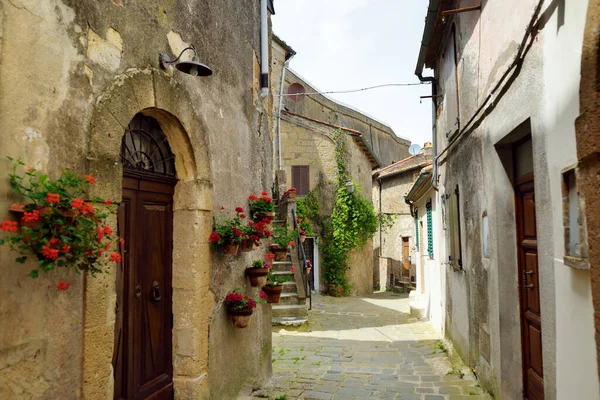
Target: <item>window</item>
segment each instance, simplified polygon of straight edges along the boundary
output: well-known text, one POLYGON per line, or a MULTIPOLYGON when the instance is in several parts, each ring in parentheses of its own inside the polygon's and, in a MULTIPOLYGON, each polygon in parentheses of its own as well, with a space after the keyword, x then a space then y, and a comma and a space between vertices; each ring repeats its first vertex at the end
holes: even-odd
POLYGON ((583 221, 584 217, 580 211, 579 202, 579 195, 576 169, 572 168, 563 172, 562 192, 563 196, 563 216, 564 236, 565 254, 564 261, 566 265, 576 268, 584 269, 588 269, 587 258, 587 247, 586 249, 583 221))
POLYGON ((490 242, 489 227, 488 216, 486 212, 485 211, 482 217, 482 248, 483 256, 487 258, 491 257, 490 256, 490 242))
POLYGON ((299 196, 303 196, 307 194, 310 190, 309 179, 309 166, 305 165, 299 165, 295 166, 292 166, 292 187, 296 188, 296 194, 299 196))
POLYGON ((428 239, 427 246, 428 252, 430 259, 434 259, 433 248, 433 238, 432 215, 432 206, 431 199, 427 202, 426 206, 427 222, 427 235, 428 239))
POLYGON ((448 219, 447 224, 448 228, 447 233, 449 237, 449 253, 448 260, 450 265, 455 269, 462 269, 461 239, 460 222, 460 212, 459 189, 457 184, 454 192, 446 195, 447 201, 447 217, 448 219))

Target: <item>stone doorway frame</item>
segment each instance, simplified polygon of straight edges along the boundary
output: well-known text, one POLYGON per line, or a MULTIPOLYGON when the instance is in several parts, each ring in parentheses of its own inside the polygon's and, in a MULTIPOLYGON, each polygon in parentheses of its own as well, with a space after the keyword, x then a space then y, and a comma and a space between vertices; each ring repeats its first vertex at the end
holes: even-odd
MULTIPOLYGON (((175 186, 173 220, 173 379, 176 398, 209 398, 208 363, 209 320, 214 308, 214 297, 209 289, 211 260, 208 238, 211 230, 212 188, 209 155, 203 122, 196 114, 189 96, 182 85, 165 73, 154 69, 132 69, 114 79, 97 102, 90 127, 88 159, 88 172, 97 178, 92 194, 118 202, 121 198, 122 168, 119 159, 121 139, 131 119, 140 112, 158 120, 176 158, 175 163, 179 183, 175 186)), ((116 300, 115 273, 84 278, 83 367, 82 398, 113 398, 114 383, 112 364, 116 300)), ((111 223, 116 230, 116 218, 111 223)))

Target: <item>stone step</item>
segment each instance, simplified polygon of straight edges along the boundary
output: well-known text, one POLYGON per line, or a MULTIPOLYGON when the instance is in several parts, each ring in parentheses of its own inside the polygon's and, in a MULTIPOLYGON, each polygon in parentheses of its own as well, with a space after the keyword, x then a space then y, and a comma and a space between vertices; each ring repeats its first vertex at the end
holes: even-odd
POLYGON ((308 311, 306 305, 294 305, 272 304, 272 318, 289 317, 305 317, 308 315, 308 311))
POLYGON ((289 268, 285 270, 281 271, 276 271, 274 266, 272 273, 274 275, 293 275, 293 274, 289 268))
POLYGON ((308 321, 308 317, 280 317, 278 318, 273 318, 272 321, 272 325, 275 326, 300 326, 307 322, 308 321))
POLYGON ((290 262, 275 262, 277 263, 273 263, 273 272, 290 272, 290 267, 291 269, 292 263, 290 262))
POLYGON ((288 281, 283 283, 283 292, 281 293, 292 293, 297 294, 297 289, 295 281, 288 281))
POLYGON ((279 304, 282 305, 306 305, 306 300, 302 300, 300 299, 298 294, 296 293, 283 293, 282 291, 279 304))

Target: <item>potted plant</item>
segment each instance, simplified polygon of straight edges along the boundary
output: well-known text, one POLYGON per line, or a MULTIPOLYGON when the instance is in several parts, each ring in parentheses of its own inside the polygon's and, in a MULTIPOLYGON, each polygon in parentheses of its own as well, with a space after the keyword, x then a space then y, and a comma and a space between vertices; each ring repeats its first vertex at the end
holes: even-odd
POLYGON ((245 328, 249 325, 250 317, 253 313, 253 310, 257 304, 253 299, 241 294, 240 289, 236 288, 230 293, 226 295, 225 300, 227 311, 231 317, 232 323, 233 326, 239 328, 245 328))
MULTIPOLYGON (((267 277, 267 281, 266 285, 262 289, 265 294, 266 294, 268 303, 279 303, 281 294, 283 289, 283 283, 290 279, 290 275, 277 275, 270 269, 267 277)), ((295 274, 296 270, 294 265, 290 266, 290 271, 295 274)))
MULTIPOLYGON (((40 271, 47 272, 59 267, 72 267, 76 272, 90 271, 93 277, 96 273, 103 273, 107 262, 121 263, 121 255, 113 249, 120 240, 107 223, 107 218, 117 212, 117 207, 109 200, 104 200, 96 197, 86 200, 89 187, 95 183, 94 177, 88 175, 81 177, 66 171, 56 180, 50 180, 47 175, 40 174, 33 168, 28 168, 24 174, 18 174, 17 169, 25 165, 21 160, 8 159, 13 162, 12 172, 8 176, 14 192, 19 194, 27 201, 11 205, 11 210, 19 215, 19 221, 4 220, 0 226, 5 235, 0 240, 0 245, 8 245, 11 250, 19 254, 15 261, 24 264, 31 254, 35 257, 37 265, 28 275, 36 279, 40 271), (95 207, 93 203, 101 205, 95 207)), ((57 288, 64 291, 69 288, 70 282, 61 281, 57 288)))
POLYGON ((275 261, 283 261, 286 259, 289 247, 290 246, 295 246, 296 244, 297 232, 295 231, 289 230, 287 226, 276 226, 273 230, 272 239, 274 243, 270 247, 270 251, 275 254, 275 261))
POLYGON ((306 260, 306 263, 304 271, 307 276, 309 275, 312 269, 312 264, 310 260, 306 260))
POLYGON ((271 231, 267 222, 271 223, 266 217, 265 220, 256 222, 252 221, 248 221, 247 225, 242 225, 240 228, 243 234, 243 239, 241 245, 242 251, 251 251, 253 246, 260 246, 260 239, 266 239, 271 237, 271 231))
MULTIPOLYGON (((209 240, 214 248, 222 248, 223 254, 232 255, 237 254, 239 245, 243 240, 243 233, 241 229, 242 225, 242 220, 245 216, 241 207, 235 207, 236 215, 233 217, 227 218, 223 216, 213 217, 213 230, 210 235, 209 240)), ((221 207, 221 213, 223 213, 225 207, 221 207)))
POLYGON ((292 187, 293 188, 288 189, 283 193, 282 198, 283 199, 287 198, 291 199, 296 197, 296 188, 292 187))
POLYGON ((258 287, 264 285, 267 276, 272 266, 267 262, 273 259, 274 255, 273 253, 268 253, 265 257, 266 261, 262 260, 254 260, 252 263, 252 267, 246 269, 246 274, 249 278, 252 287, 258 287))
POLYGON ((299 227, 299 236, 302 244, 303 243, 304 243, 307 237, 306 232, 299 227))
POLYGON ((254 221, 262 221, 265 217, 272 221, 275 215, 274 210, 274 205, 272 201, 272 198, 268 196, 267 192, 263 191, 260 197, 253 194, 249 196, 250 206, 250 210, 251 216, 254 221))

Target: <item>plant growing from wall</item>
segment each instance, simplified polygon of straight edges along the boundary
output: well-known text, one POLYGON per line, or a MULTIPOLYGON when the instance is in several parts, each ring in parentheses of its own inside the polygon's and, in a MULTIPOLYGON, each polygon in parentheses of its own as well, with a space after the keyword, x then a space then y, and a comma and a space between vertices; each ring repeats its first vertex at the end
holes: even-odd
POLYGON ((337 187, 335 200, 330 220, 321 219, 323 236, 322 247, 323 254, 324 276, 326 283, 333 285, 345 295, 351 290, 351 285, 346 275, 350 251, 366 244, 377 230, 379 219, 375 213, 372 203, 361 195, 360 186, 354 181, 355 191, 349 192, 347 182, 351 179, 347 169, 347 150, 344 132, 338 131, 334 137, 336 144, 335 152, 337 168, 337 174, 336 179, 337 187))
MULTIPOLYGON (((21 230, 18 229, 19 221, 3 220, 0 230, 7 232, 0 241, 0 245, 5 244, 12 250, 20 254, 15 261, 24 264, 30 255, 35 256, 36 266, 28 275, 33 278, 38 277, 40 271, 47 272, 59 267, 71 267, 77 272, 84 270, 90 271, 92 275, 105 272, 106 262, 121 263, 121 255, 117 252, 109 253, 119 239, 107 223, 107 218, 117 212, 116 206, 109 200, 105 200, 95 197, 90 200, 95 203, 103 203, 104 207, 95 208, 92 203, 86 200, 89 187, 95 183, 94 178, 89 175, 82 177, 66 171, 56 180, 49 179, 47 175, 38 173, 34 168, 28 168, 24 174, 19 174, 17 170, 26 165, 21 161, 8 157, 13 163, 13 169, 9 176, 12 191, 20 195, 28 201, 24 204, 16 203, 10 209, 20 214, 21 230)), ((57 287, 61 290, 69 289, 70 282, 61 281, 57 287)))

